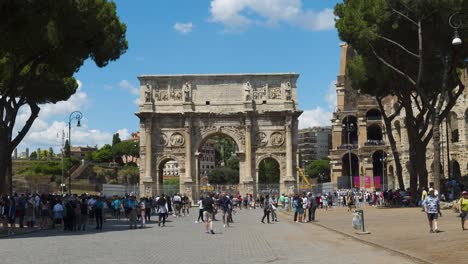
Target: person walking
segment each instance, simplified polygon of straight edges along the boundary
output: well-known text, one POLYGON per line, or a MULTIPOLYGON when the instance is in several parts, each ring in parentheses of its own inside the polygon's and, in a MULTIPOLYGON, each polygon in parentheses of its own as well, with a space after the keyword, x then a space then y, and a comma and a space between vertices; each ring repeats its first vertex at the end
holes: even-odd
POLYGON ((269 199, 269 200, 271 211, 271 218, 272 222, 278 222, 277 217, 276 211, 278 207, 277 201, 274 195, 269 199))
POLYGON ((203 206, 202 202, 203 200, 203 196, 201 196, 197 203, 199 208, 199 214, 198 219, 194 222, 196 223, 200 223, 204 222, 203 215, 203 206))
POLYGON ((421 201, 420 200, 421 207, 421 211, 424 212, 425 210, 424 203, 425 199, 427 196, 427 194, 426 187, 424 187, 422 188, 421 201))
POLYGON ((434 189, 430 187, 429 192, 430 193, 426 197, 423 203, 424 205, 424 209, 427 215, 428 220, 430 229, 429 233, 437 233, 439 232, 438 227, 438 215, 442 216, 442 214, 440 210, 439 199, 434 193, 434 189))
POLYGON ((167 203, 166 196, 164 195, 162 195, 156 202, 158 214, 159 219, 158 220, 158 226, 161 226, 161 223, 164 228, 165 224, 166 217, 168 213, 167 203))
POLYGON ((183 194, 182 198, 181 196, 182 209, 183 216, 189 216, 190 201, 188 197, 184 194, 183 194))
POLYGON ((141 198, 140 201, 139 205, 140 215, 141 216, 140 221, 140 227, 142 230, 145 226, 146 220, 145 216, 146 212, 146 209, 145 198, 141 198))
POLYGON ((461 222, 461 226, 463 231, 468 229, 468 228, 465 228, 466 224, 468 220, 468 193, 467 191, 463 191, 462 193, 462 197, 460 199, 458 204, 458 208, 460 213, 461 222))
POLYGON ((205 231, 207 234, 212 233, 210 234, 215 234, 214 230, 213 229, 213 216, 214 204, 213 195, 205 197, 202 202, 203 208, 203 217, 205 224, 205 231))
POLYGON ((229 211, 232 207, 232 203, 229 197, 226 196, 226 193, 223 192, 219 201, 221 212, 222 210, 222 215, 223 227, 229 226, 228 218, 229 212, 229 211))
POLYGON ((265 224, 264 219, 267 218, 267 223, 270 224, 270 216, 271 208, 269 200, 269 195, 266 195, 264 199, 263 200, 264 202, 262 206, 264 213, 263 217, 262 218, 261 223, 265 224))
POLYGON ((173 215, 177 218, 181 216, 182 200, 182 199, 178 193, 172 198, 175 209, 175 214, 173 215))

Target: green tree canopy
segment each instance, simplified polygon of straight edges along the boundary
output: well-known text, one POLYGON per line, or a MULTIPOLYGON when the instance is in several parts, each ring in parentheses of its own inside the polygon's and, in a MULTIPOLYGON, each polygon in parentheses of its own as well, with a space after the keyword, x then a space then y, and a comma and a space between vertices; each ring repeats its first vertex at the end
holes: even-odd
POLYGON ((108 144, 105 144, 103 147, 98 150, 93 152, 93 160, 97 161, 98 162, 111 162, 113 159, 112 151, 112 147, 108 144))
POLYGON ((119 136, 119 133, 117 133, 113 135, 112 144, 111 146, 113 147, 117 144, 121 142, 121 140, 119 136))
POLYGON ((63 149, 64 155, 66 157, 70 157, 71 153, 71 151, 68 139, 66 140, 65 141, 63 149))
POLYGON ((118 157, 121 158, 122 156, 131 157, 132 157, 132 160, 126 160, 126 162, 134 161, 133 160, 134 158, 138 158, 139 156, 139 141, 134 141, 126 140, 128 141, 123 141, 115 144, 112 148, 112 153, 114 157, 118 157))
POLYGON ((328 159, 323 159, 319 160, 316 160, 311 162, 306 165, 305 172, 306 175, 311 178, 316 178, 321 182, 328 182, 331 180, 330 177, 330 160, 328 159))
POLYGON ((34 151, 30 154, 29 159, 32 160, 36 160, 38 157, 38 155, 36 151, 34 151))
POLYGON ((268 158, 266 159, 265 159, 260 162, 259 171, 259 183, 262 184, 279 184, 280 176, 280 170, 278 162, 272 158, 268 158))
POLYGON ((239 184, 239 172, 240 171, 229 168, 224 167, 222 168, 218 168, 210 171, 208 175, 208 182, 211 184, 239 184))
POLYGON ((0 71, 0 110, 3 114, 0 119, 0 193, 11 192, 11 154, 27 133, 40 112, 39 104, 60 102, 67 99, 76 92, 78 85, 73 76, 80 68, 87 59, 92 59, 98 67, 104 67, 111 61, 118 59, 127 49, 128 45, 125 37, 126 27, 119 19, 117 15, 115 2, 104 0, 85 0, 63 1, 37 0, 6 0, 0 2, 0 71), (23 127, 15 128, 17 113, 24 106, 29 108, 29 115, 23 127), (12 132, 18 129, 18 133, 12 132))

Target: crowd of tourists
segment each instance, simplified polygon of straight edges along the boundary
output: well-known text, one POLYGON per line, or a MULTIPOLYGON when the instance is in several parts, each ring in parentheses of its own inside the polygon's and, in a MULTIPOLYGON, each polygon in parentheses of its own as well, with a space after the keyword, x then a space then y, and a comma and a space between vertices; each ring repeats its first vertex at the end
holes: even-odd
POLYGON ((63 228, 64 231, 86 231, 87 228, 93 228, 97 230, 103 229, 103 224, 107 218, 113 218, 117 220, 124 219, 128 220, 129 228, 132 229, 139 227, 144 229, 146 222, 151 221, 151 215, 156 214, 159 216, 158 223, 161 227, 165 225, 165 221, 169 213, 173 213, 175 217, 185 216, 189 214, 190 202, 187 196, 176 194, 171 197, 164 195, 149 198, 143 197, 139 199, 133 194, 129 194, 123 197, 106 197, 98 195, 79 195, 35 194, 23 193, 19 195, 16 193, 11 196, 2 196, 0 199, 0 224, 2 224, 3 230, 7 230, 8 234, 14 234, 14 229, 17 227, 21 229, 26 228, 38 228, 42 229, 51 228, 63 228))
MULTIPOLYGON (((372 206, 407 206, 412 193, 391 190, 380 192, 341 190, 331 193, 315 194, 311 192, 304 192, 292 195, 276 195, 271 193, 255 197, 248 193, 243 196, 239 193, 208 193, 199 197, 194 204, 187 195, 181 194, 167 195, 163 194, 152 197, 142 197, 138 199, 132 192, 122 197, 115 196, 111 197, 84 194, 80 195, 35 194, 23 193, 0 197, 0 222, 8 234, 14 234, 15 228, 60 228, 68 232, 85 231, 90 228, 100 230, 104 228, 104 222, 110 218, 120 221, 128 221, 129 229, 144 228, 147 223, 152 221, 151 216, 156 214, 158 226, 165 227, 167 218, 171 215, 175 218, 189 216, 192 204, 198 208, 198 214, 195 223, 205 223, 205 233, 214 234, 213 221, 222 221, 223 227, 227 227, 234 222, 234 216, 239 210, 260 208, 263 213, 260 222, 264 224, 278 221, 277 212, 280 209, 293 212, 293 219, 295 223, 315 222, 316 218, 316 209, 322 209, 327 210, 333 206, 340 207, 347 207, 348 211, 365 205, 372 206)), ((442 215, 440 211, 440 199, 437 191, 431 188, 428 192, 423 188, 418 204, 427 215, 431 232, 438 233, 437 218, 442 215)), ((462 230, 468 229, 468 193, 464 190, 456 206, 460 214, 462 230)))

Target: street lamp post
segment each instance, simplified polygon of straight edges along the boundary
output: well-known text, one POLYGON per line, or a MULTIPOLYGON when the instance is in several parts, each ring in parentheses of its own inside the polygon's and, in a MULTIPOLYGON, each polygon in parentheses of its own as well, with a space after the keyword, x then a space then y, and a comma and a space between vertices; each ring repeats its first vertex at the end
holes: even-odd
POLYGON ((383 156, 380 160, 382 164, 382 191, 385 190, 385 167, 387 166, 385 166, 387 159, 387 157, 383 156))
MULTIPOLYGON (((68 124, 69 132, 68 136, 69 150, 69 155, 71 158, 71 145, 72 147, 71 138, 71 123, 75 118, 77 121, 77 127, 79 127, 81 126, 80 121, 82 119, 83 115, 80 111, 73 111, 69 116, 68 124)), ((71 173, 69 176, 69 194, 71 194, 71 173)))
POLYGON ((452 40, 452 45, 454 46, 458 46, 462 44, 463 43, 461 38, 459 36, 458 29, 460 29, 461 28, 463 24, 460 15, 461 17, 461 12, 454 12, 449 18, 449 24, 454 30, 454 36, 452 40))
POLYGON ((355 127, 353 123, 350 124, 349 122, 347 123, 342 125, 343 129, 347 132, 347 139, 348 147, 347 145, 348 150, 349 166, 349 175, 350 189, 354 188, 353 187, 352 174, 352 164, 351 153, 352 145, 350 141, 350 135, 355 129, 355 127))

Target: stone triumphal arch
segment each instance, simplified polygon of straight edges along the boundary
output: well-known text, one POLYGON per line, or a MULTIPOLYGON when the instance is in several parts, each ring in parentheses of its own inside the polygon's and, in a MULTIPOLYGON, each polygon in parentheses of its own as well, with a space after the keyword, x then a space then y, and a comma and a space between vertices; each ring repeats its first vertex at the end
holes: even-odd
POLYGON ((300 75, 292 73, 282 74, 217 74, 195 75, 148 75, 140 76, 140 100, 138 116, 140 120, 140 187, 141 195, 153 195, 162 191, 161 165, 169 160, 177 161, 180 178, 180 191, 194 197, 198 194, 200 186, 200 146, 212 135, 224 135, 233 139, 238 146, 239 168, 239 192, 244 193, 256 193, 258 184, 258 170, 260 161, 266 158, 272 158, 277 161, 280 167, 280 193, 292 193, 297 186, 296 161, 298 117, 302 112, 297 110, 296 81, 300 75))

